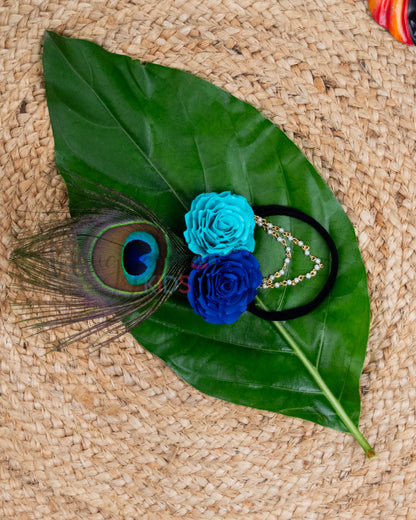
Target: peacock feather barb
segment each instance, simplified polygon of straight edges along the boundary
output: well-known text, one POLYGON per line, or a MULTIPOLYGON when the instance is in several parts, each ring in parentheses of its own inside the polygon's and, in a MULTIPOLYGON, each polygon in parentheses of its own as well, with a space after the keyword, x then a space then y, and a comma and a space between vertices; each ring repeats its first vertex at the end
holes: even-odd
MULTIPOLYGON (((190 264, 190 253, 184 242, 163 225, 154 213, 142 204, 124 195, 101 186, 89 182, 86 190, 83 179, 83 208, 72 208, 74 217, 53 225, 35 235, 20 239, 12 254, 13 272, 20 286, 33 289, 43 297, 39 300, 25 305, 27 316, 24 321, 27 327, 51 330, 81 322, 95 322, 79 332, 72 333, 58 345, 62 348, 89 337, 97 332, 100 336, 99 345, 103 345, 137 326, 153 314, 164 301, 177 289, 190 264), (45 293, 52 297, 45 301, 45 293)), ((77 190, 77 176, 71 176, 71 191, 77 190)))
POLYGON ((369 9, 372 16, 378 24, 385 28, 398 40, 403 43, 410 45, 416 45, 416 0, 368 0, 369 9))

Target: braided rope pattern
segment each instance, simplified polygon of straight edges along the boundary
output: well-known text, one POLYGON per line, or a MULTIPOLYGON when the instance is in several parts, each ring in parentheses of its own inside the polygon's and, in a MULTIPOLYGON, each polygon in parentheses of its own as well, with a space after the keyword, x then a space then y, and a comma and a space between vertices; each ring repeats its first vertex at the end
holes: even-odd
POLYGON ((78 1, 6 0, 0 8, 0 359, 0 518, 10 519, 165 520, 175 518, 199 519, 256 520, 415 519, 416 515, 415 391, 416 373, 415 200, 416 107, 415 102, 416 49, 401 45, 371 19, 365 2, 333 0, 258 0, 138 0, 78 1), (53 169, 53 144, 41 71, 41 41, 45 28, 93 40, 109 50, 193 72, 256 106, 294 140, 330 185, 355 226, 368 274, 372 306, 371 336, 362 382, 363 404, 360 427, 380 456, 366 463, 360 448, 349 436, 299 420, 237 406, 206 397, 177 378, 161 361, 150 355, 128 337, 86 358, 54 353, 46 355, 48 336, 27 337, 15 323, 17 316, 10 307, 11 289, 7 268, 12 236, 66 212, 65 189, 53 169))

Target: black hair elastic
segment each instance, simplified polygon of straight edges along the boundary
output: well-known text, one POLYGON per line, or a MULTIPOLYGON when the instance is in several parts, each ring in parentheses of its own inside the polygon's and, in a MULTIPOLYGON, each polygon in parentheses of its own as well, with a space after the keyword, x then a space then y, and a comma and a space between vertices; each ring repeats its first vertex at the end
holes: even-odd
POLYGON ((267 205, 263 206, 253 206, 252 208, 256 216, 263 217, 277 215, 282 215, 295 218, 308 224, 316 230, 322 237, 325 241, 330 251, 331 257, 331 267, 330 272, 325 284, 317 296, 307 303, 294 308, 277 311, 268 311, 261 309, 255 305, 254 301, 248 305, 247 310, 253 314, 265 320, 272 321, 282 321, 294 319, 305 315, 313 311, 326 299, 333 287, 337 276, 339 261, 337 248, 333 240, 325 228, 313 218, 300 210, 280 205, 267 205))

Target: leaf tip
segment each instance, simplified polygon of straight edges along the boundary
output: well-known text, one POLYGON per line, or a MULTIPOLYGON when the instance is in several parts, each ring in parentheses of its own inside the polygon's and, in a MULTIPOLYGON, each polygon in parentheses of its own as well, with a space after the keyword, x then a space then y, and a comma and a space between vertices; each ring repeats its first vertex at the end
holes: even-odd
POLYGON ((44 45, 49 41, 54 41, 56 42, 57 40, 65 38, 65 37, 58 33, 54 31, 46 29, 44 33, 43 40, 44 45))
POLYGON ((54 31, 49 30, 45 30, 44 35, 44 41, 49 40, 47 39, 52 39, 53 35, 57 33, 52 32, 54 31))

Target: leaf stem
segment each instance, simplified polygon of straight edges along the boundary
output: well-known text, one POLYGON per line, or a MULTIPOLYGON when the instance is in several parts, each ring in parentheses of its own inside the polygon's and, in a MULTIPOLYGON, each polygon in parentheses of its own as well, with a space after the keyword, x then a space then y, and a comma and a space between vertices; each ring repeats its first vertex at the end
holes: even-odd
MULTIPOLYGON (((353 436, 364 450, 367 459, 370 459, 376 456, 376 453, 347 414, 340 402, 334 395, 318 371, 308 358, 300 347, 286 329, 281 322, 273 321, 271 322, 291 347, 300 360, 318 385, 329 402, 348 430, 353 436)), ((267 309, 262 301, 257 297, 255 301, 266 310, 267 309)))

